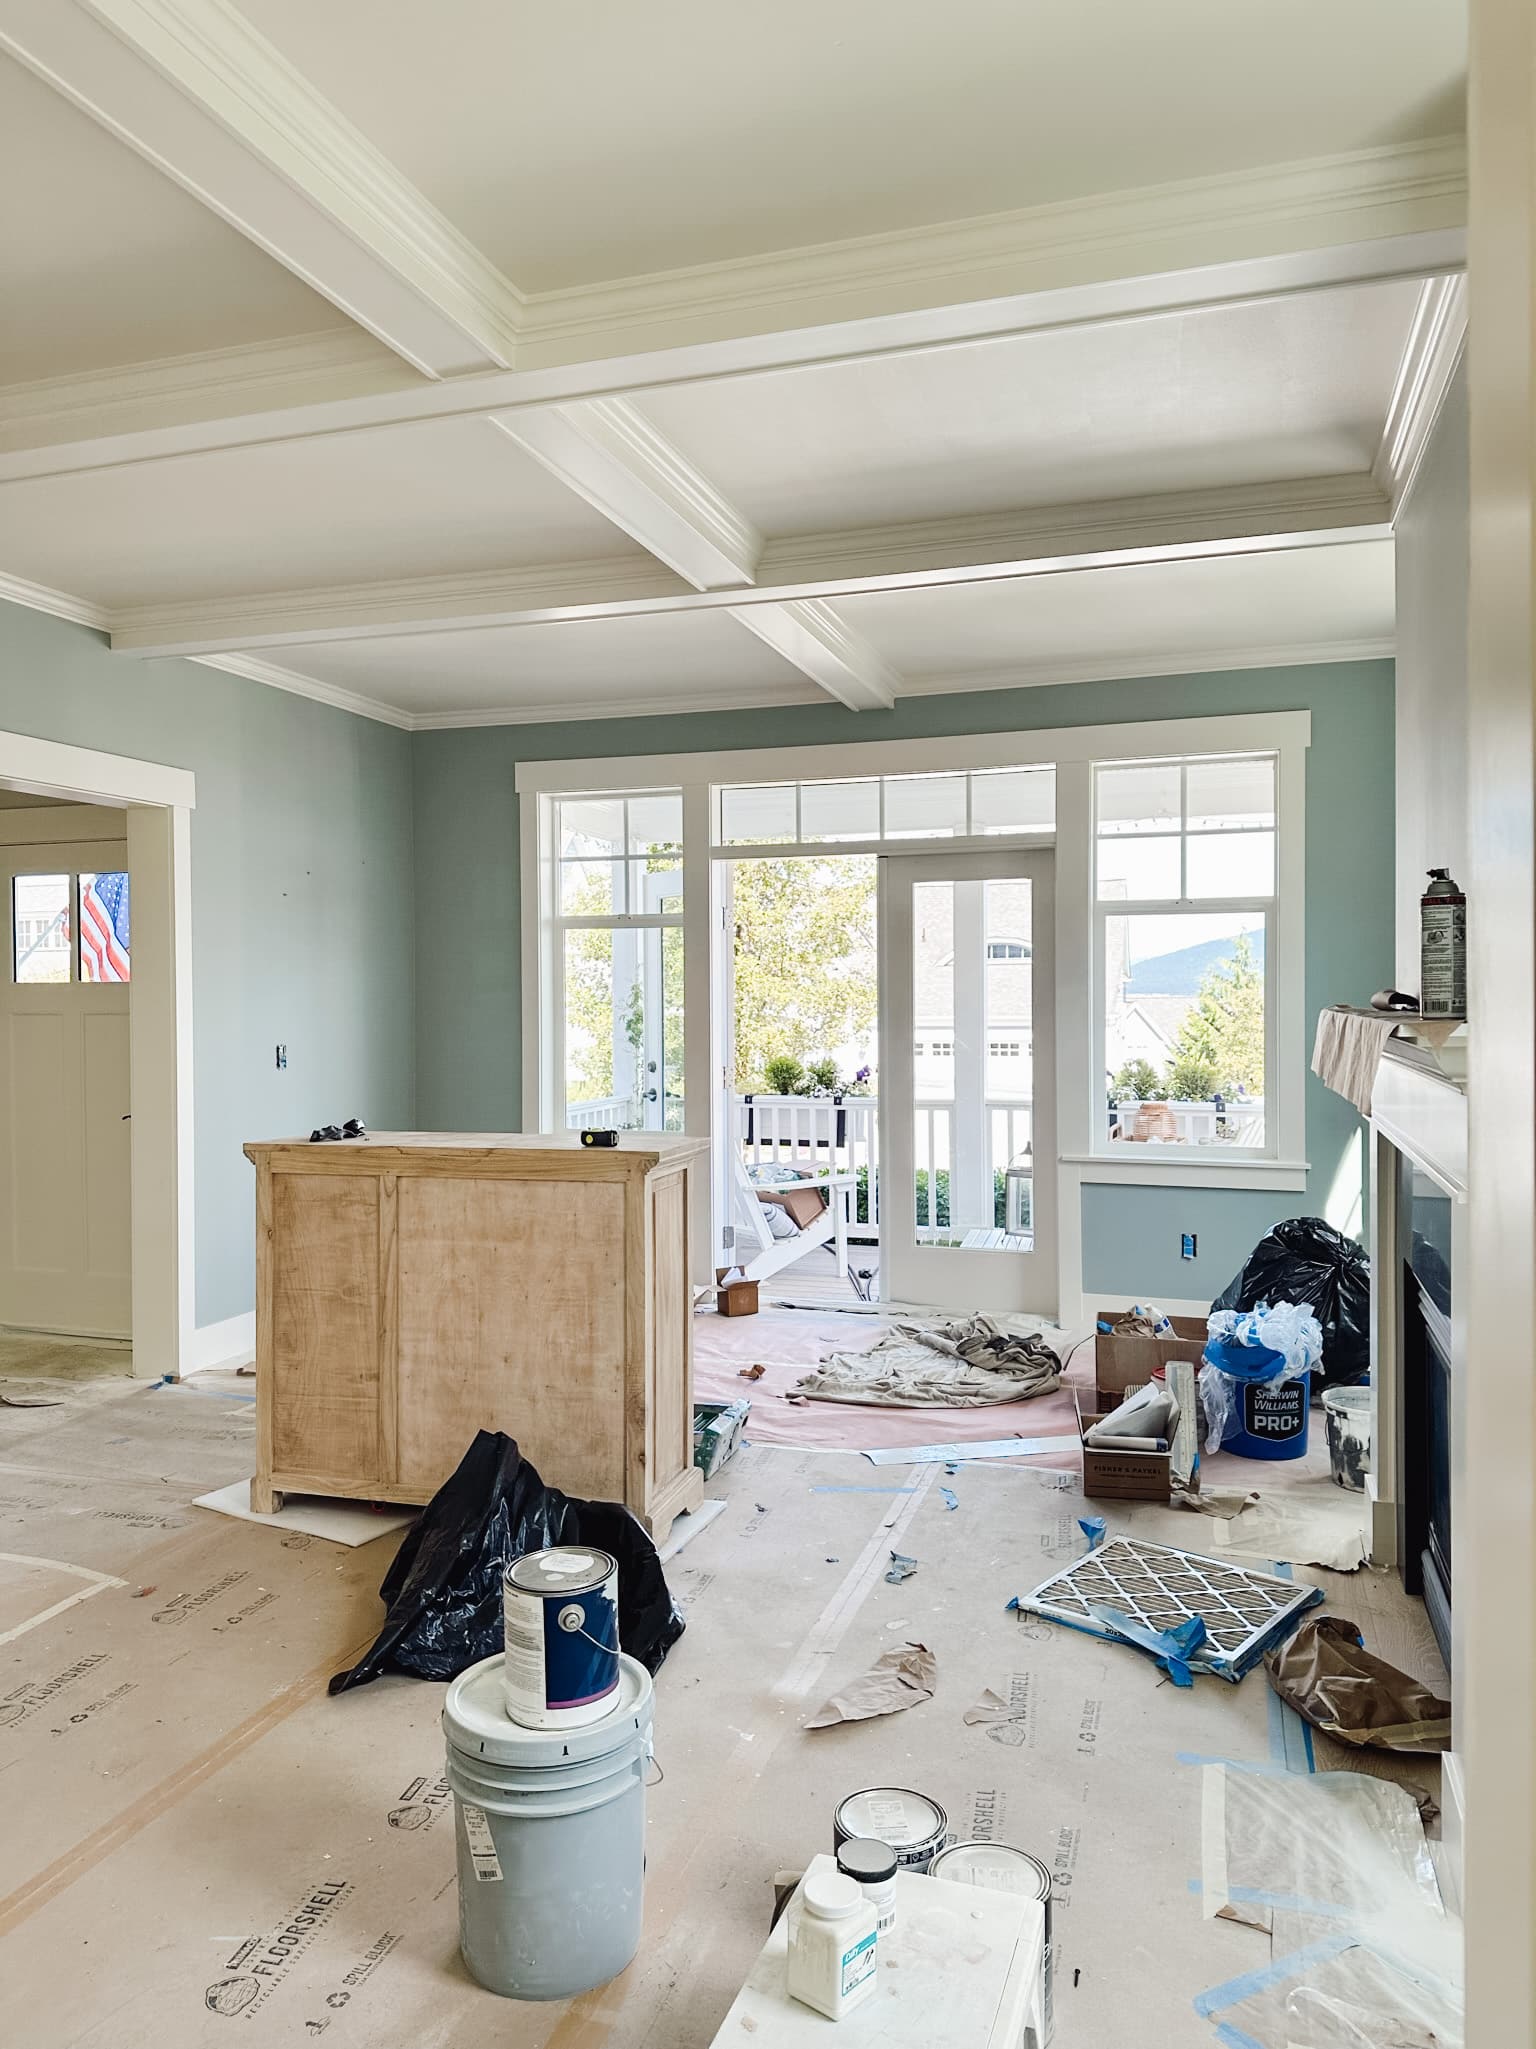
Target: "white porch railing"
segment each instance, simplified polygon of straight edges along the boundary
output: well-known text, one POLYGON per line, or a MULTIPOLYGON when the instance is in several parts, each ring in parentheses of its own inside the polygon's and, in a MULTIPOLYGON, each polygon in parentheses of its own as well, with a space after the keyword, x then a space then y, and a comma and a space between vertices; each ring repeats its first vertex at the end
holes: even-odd
POLYGON ((620 1119, 627 1119, 632 1115, 634 1106, 631 1097, 609 1096, 567 1104, 566 1114, 567 1128, 575 1130, 586 1129, 621 1128, 620 1119))
POLYGON ((878 1100, 869 1096, 850 1096, 838 1101, 828 1097, 780 1096, 757 1093, 735 1096, 736 1134, 747 1167, 773 1166, 808 1171, 864 1173, 864 1186, 856 1189, 852 1209, 852 1227, 857 1234, 878 1237, 878 1100))
MULTIPOLYGON (((878 1099, 870 1096, 835 1099, 756 1094, 735 1097, 738 1142, 748 1167, 767 1166, 864 1174, 863 1185, 856 1190, 852 1223, 854 1234, 878 1238, 880 1223, 878 1099)), ((977 1164, 976 1187, 967 1208, 992 1221, 995 1178, 1031 1143, 1033 1106, 1027 1098, 987 1101, 987 1159, 977 1164)), ((918 1179, 920 1225, 936 1221, 924 1210, 937 1196, 937 1173, 955 1174, 952 1152, 953 1100, 924 1100, 914 1104, 914 1170, 918 1179)))

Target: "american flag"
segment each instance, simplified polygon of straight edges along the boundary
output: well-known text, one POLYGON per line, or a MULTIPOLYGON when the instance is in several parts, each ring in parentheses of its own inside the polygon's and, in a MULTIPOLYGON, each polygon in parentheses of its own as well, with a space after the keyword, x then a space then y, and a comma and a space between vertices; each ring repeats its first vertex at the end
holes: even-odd
POLYGON ((80 877, 81 980, 100 983, 128 981, 130 977, 129 876, 120 871, 80 877))

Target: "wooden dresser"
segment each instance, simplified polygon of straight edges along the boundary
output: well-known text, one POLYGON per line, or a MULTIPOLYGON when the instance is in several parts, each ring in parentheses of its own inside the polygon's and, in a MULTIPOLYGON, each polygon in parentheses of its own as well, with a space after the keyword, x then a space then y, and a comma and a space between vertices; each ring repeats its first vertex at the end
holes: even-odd
POLYGON ((288 1492, 424 1504, 456 1466, 480 1427, 512 1435, 546 1482, 574 1495, 624 1501, 659 1541, 674 1517, 702 1499, 702 1480, 692 1462, 692 1363, 689 1216, 706 1176, 707 1141, 651 1134, 625 1134, 617 1148, 582 1148, 576 1135, 376 1133, 358 1141, 252 1143, 243 1148, 257 1169, 257 1465, 251 1507, 270 1513, 288 1492))

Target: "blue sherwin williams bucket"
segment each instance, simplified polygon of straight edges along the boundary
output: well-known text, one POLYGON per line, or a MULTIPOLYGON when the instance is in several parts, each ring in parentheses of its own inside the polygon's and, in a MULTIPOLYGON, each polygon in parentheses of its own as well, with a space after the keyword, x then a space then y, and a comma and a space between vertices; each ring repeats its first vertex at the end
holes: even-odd
POLYGON ((504 1583, 506 1711, 514 1720, 533 1728, 573 1728, 601 1719, 612 1709, 619 1684, 617 1565, 610 1553, 575 1545, 548 1548, 519 1557, 506 1570, 504 1583))
POLYGON ((627 1967, 638 1950, 642 1926, 645 1849, 645 1776, 652 1754, 653 1685, 639 1662, 623 1656, 609 1711, 600 1721, 552 1730, 525 1728, 507 1714, 502 1658, 495 1656, 469 1668, 449 1686, 443 1713, 448 1779, 455 1801, 461 1953, 477 1982, 502 1996, 524 2000, 568 1999, 609 1981, 627 1967))
POLYGON ((1275 1462, 1301 1458, 1307 1451, 1311 1374, 1284 1380, 1274 1379, 1284 1361, 1281 1354, 1268 1348, 1213 1340, 1204 1352, 1204 1369, 1224 1372, 1231 1383, 1232 1405, 1222 1442, 1217 1449, 1253 1459, 1275 1462))

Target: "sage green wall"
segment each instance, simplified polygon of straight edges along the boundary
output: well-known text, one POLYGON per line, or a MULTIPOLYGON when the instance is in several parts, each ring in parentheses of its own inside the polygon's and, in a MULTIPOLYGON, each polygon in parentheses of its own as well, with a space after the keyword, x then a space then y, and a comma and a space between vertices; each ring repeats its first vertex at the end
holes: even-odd
POLYGON ((111 654, 98 632, 0 603, 0 729, 187 768, 198 778, 191 833, 196 1182, 196 1300, 199 1325, 241 1314, 253 1307, 254 1175, 240 1148, 247 1139, 285 1135, 354 1114, 385 1128, 412 1125, 415 1048, 411 735, 187 660, 136 662, 111 654), (286 1072, 274 1065, 279 1040, 289 1047, 286 1072))
MULTIPOLYGON (((1318 1008, 1329 1001, 1362 1001, 1393 977, 1393 668, 1380 661, 911 698, 886 713, 853 713, 835 704, 427 733, 414 736, 417 913, 418 1115, 424 1128, 515 1129, 521 1123, 517 767, 520 761, 942 736, 1300 708, 1314 713, 1308 775, 1306 992, 1309 1042, 1318 1008)), ((1270 1221, 1310 1210, 1348 1214, 1350 1162, 1361 1160, 1359 1120, 1345 1103, 1308 1078, 1307 1139, 1313 1174, 1306 1196, 1089 1186, 1083 1196, 1085 1286, 1091 1291, 1208 1298, 1221 1288, 1270 1221), (1192 1265, 1179 1259, 1180 1232, 1197 1232, 1199 1256, 1192 1265)))

